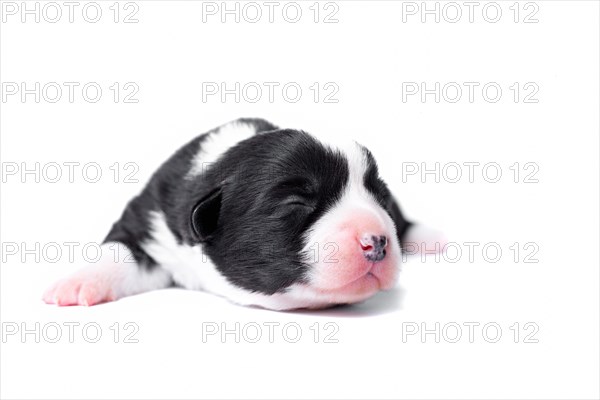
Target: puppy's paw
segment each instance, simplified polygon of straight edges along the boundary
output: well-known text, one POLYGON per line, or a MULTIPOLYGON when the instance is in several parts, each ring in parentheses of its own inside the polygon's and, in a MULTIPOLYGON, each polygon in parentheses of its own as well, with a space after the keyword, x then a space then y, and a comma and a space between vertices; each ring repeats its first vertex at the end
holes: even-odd
POLYGON ((95 272, 93 267, 89 267, 80 271, 65 279, 58 281, 45 292, 43 296, 44 302, 61 306, 70 306, 77 305, 90 306, 101 303, 115 300, 115 298, 110 280, 104 279, 95 272))
POLYGON ((442 232, 427 227, 422 225, 414 225, 409 228, 404 237, 402 243, 403 252, 407 254, 434 254, 443 252, 445 247, 448 242, 445 236, 442 232))

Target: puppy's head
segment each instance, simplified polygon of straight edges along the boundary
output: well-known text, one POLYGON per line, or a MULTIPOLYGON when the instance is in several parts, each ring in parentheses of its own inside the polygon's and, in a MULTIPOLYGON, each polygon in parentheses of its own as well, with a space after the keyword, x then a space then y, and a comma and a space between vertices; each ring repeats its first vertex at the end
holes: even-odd
POLYGON ((391 194, 383 181, 379 178, 375 161, 367 149, 353 142, 340 147, 323 143, 305 132, 292 130, 280 130, 251 137, 230 149, 203 174, 189 221, 193 239, 203 243, 204 250, 228 282, 245 291, 279 298, 283 308, 319 307, 361 301, 381 290, 390 288, 394 283, 400 258, 400 249, 395 226, 390 215, 391 194))

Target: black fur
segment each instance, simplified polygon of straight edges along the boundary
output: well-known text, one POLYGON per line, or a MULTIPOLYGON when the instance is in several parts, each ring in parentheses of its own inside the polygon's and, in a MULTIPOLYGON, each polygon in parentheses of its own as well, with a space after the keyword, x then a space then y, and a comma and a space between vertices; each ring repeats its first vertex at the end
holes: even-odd
MULTIPOLYGON (((266 121, 258 119, 243 119, 239 121, 254 125, 261 134, 248 139, 228 150, 215 164, 193 179, 186 178, 201 144, 212 131, 198 137, 180 149, 159 168, 141 194, 128 204, 120 220, 115 223, 105 241, 117 241, 129 246, 139 264, 152 269, 156 263, 141 249, 140 242, 150 239, 148 217, 149 211, 162 211, 166 217, 168 226, 179 242, 191 245, 202 245, 205 253, 230 282, 249 291, 273 294, 305 279, 308 267, 299 255, 302 245, 302 235, 339 199, 348 181, 349 170, 345 156, 325 147, 305 132, 287 129, 281 130, 266 121)), ((400 212, 397 204, 385 184, 378 176, 376 164, 371 154, 365 149, 370 164, 363 182, 395 222, 400 240, 409 225, 400 212)))

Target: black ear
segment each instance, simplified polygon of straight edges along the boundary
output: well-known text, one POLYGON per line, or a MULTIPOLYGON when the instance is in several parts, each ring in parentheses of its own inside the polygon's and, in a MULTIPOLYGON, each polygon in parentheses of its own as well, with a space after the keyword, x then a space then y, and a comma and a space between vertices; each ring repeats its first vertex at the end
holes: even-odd
POLYGON ((386 208, 394 223, 396 227, 398 239, 401 244, 405 243, 404 242, 406 231, 411 227, 412 223, 406 220, 403 215, 398 204, 391 192, 388 197, 386 208))
POLYGON ((221 188, 218 188, 209 193, 209 194, 200 200, 194 207, 191 216, 191 224, 193 232, 197 240, 201 242, 206 241, 211 234, 216 230, 218 223, 221 206, 222 194, 221 188))

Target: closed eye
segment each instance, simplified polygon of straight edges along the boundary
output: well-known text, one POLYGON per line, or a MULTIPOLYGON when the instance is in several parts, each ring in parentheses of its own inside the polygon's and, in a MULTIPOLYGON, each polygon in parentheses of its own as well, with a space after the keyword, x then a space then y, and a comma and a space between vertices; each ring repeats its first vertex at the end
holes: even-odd
POLYGON ((295 206, 304 207, 312 209, 314 209, 314 206, 306 199, 301 196, 296 195, 292 195, 282 202, 286 205, 289 206, 295 206))
POLYGON ((301 207, 312 211, 315 207, 315 201, 313 188, 310 181, 303 177, 292 177, 276 185, 272 192, 274 197, 280 199, 280 205, 287 207, 294 207, 296 208, 301 207))
POLYGON ((292 194, 287 197, 280 203, 283 208, 292 211, 306 213, 312 213, 315 209, 315 205, 313 201, 309 198, 301 195, 296 194, 292 194))

